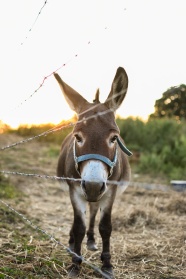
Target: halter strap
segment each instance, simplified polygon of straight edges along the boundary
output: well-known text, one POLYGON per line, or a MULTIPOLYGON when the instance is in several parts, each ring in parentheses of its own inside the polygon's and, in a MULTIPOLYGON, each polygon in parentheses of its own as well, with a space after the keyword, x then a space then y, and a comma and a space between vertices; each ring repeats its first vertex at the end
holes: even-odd
POLYGON ((76 155, 75 141, 74 139, 73 152, 75 164, 75 167, 78 173, 80 174, 78 167, 78 163, 88 160, 93 159, 101 161, 108 165, 110 168, 109 178, 112 175, 114 166, 116 165, 117 159, 117 146, 116 148, 114 157, 112 162, 109 158, 108 158, 104 156, 97 154, 88 154, 82 155, 78 157, 76 155))
POLYGON ((113 161, 112 161, 106 157, 98 154, 88 154, 80 156, 75 159, 77 159, 77 163, 88 160, 93 159, 99 160, 107 164, 111 169, 116 165, 117 159, 117 152, 116 150, 115 155, 113 161))
POLYGON ((127 148, 121 141, 118 136, 117 141, 119 146, 123 152, 129 156, 133 155, 133 153, 128 149, 127 148))
MULTIPOLYGON (((73 152, 75 164, 75 167, 80 176, 80 173, 78 167, 78 163, 88 160, 93 159, 101 161, 108 165, 110 168, 109 178, 112 175, 114 166, 116 165, 117 161, 117 155, 118 151, 117 150, 117 145, 116 147, 115 154, 112 162, 109 158, 108 158, 104 156, 97 154, 88 154, 82 155, 78 157, 76 155, 76 150, 75 141, 74 139, 73 152)), ((122 151, 129 156, 133 155, 132 154, 121 141, 118 137, 117 139, 117 142, 122 151)))

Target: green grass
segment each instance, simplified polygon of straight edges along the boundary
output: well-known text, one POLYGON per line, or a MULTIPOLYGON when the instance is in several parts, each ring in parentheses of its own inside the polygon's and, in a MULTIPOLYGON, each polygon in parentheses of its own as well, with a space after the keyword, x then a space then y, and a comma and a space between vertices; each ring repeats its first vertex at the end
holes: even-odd
MULTIPOLYGON (((71 261, 69 256, 67 252, 59 246, 55 247, 53 242, 49 238, 49 237, 34 229, 30 226, 17 215, 11 211, 7 207, 0 204, 0 233, 2 237, 6 236, 1 244, 0 255, 0 278, 7 279, 7 278, 22 279, 28 278, 32 279, 39 278, 61 278, 59 274, 66 276, 66 267, 64 262, 68 265, 71 261)), ((32 220, 34 224, 38 224, 38 220, 32 220)))
POLYGON ((47 157, 57 158, 59 155, 60 151, 60 147, 59 146, 51 145, 49 149, 48 149, 46 153, 47 157))
POLYGON ((22 192, 21 194, 20 190, 16 189, 16 187, 12 184, 10 182, 8 178, 1 174, 0 175, 0 199, 13 199, 21 196, 22 192))

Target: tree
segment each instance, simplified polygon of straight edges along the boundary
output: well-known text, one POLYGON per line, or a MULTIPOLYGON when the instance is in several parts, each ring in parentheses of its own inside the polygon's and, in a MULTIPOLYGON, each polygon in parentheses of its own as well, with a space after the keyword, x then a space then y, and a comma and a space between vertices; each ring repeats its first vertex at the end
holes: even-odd
POLYGON ((158 99, 155 103, 155 112, 149 116, 151 117, 149 118, 163 118, 161 117, 175 118, 180 120, 182 119, 186 119, 186 85, 184 84, 179 85, 181 86, 177 86, 169 88, 165 93, 164 91, 162 98, 158 99))

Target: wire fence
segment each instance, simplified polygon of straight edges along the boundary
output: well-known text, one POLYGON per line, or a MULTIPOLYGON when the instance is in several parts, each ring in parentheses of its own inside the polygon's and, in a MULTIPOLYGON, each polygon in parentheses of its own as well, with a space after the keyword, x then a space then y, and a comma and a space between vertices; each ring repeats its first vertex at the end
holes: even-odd
MULTIPOLYGON (((42 11, 47 3, 47 0, 45 0, 43 5, 40 10, 38 14, 31 27, 29 28, 28 33, 29 34, 32 30, 36 23, 38 19, 41 14, 42 11)), ((28 34, 25 38, 25 39, 21 44, 22 46, 28 37, 28 34)))
MULTIPOLYGON (((58 72, 58 71, 66 66, 76 58, 80 55, 80 51, 79 53, 75 52, 75 54, 74 54, 64 63, 63 63, 52 72, 47 75, 45 75, 39 86, 27 97, 22 101, 15 107, 11 110, 15 110, 22 106, 22 105, 34 96, 44 85, 47 79, 51 77, 52 75, 53 77, 53 74, 58 72)), ((86 44, 88 47, 91 43, 91 42, 89 39, 86 44)), ((105 27, 104 30, 107 30, 107 27, 105 27)))
MULTIPOLYGON (((89 262, 83 257, 76 254, 71 249, 60 242, 53 236, 46 231, 36 225, 26 217, 4 201, 0 200, 1 203, 18 216, 36 231, 37 231, 45 235, 52 241, 56 244, 60 246, 68 252, 69 254, 74 255, 87 265, 92 268, 92 269, 106 278, 111 278, 106 274, 99 268, 89 262)), ((56 125, 55 127, 48 130, 38 135, 30 137, 14 143, 5 146, 0 148, 0 152, 29 142, 37 139, 41 137, 46 136, 51 133, 54 133, 65 128, 73 126, 78 123, 86 121, 92 119, 110 112, 110 110, 106 110, 108 111, 98 113, 78 121, 74 123, 69 123, 65 125, 61 124, 56 125)), ((0 171, 3 175, 15 175, 28 177, 32 177, 42 179, 48 179, 60 181, 67 181, 69 180, 77 182, 81 182, 81 179, 77 179, 69 177, 60 177, 40 174, 32 173, 27 173, 11 171, 1 170, 0 171)), ((52 76, 56 72, 67 65, 71 61, 78 57, 78 55, 76 52, 69 60, 64 63, 54 71, 44 77, 41 83, 27 98, 19 104, 16 108, 21 106, 36 94, 43 86, 46 80, 52 76)), ((157 189, 167 191, 168 187, 165 185, 154 184, 135 182, 130 182, 129 184, 138 187, 142 187, 148 189, 157 189)), ((45 0, 44 3, 32 25, 28 31, 28 35, 31 32, 43 10, 47 3, 45 0)), ((116 181, 108 181, 107 184, 115 184, 119 185, 128 184, 129 183, 124 181, 120 182, 116 181)), ((23 45, 25 41, 29 36, 27 35, 21 45, 23 45)), ((93 108, 89 109, 89 110, 93 109, 101 104, 96 104, 93 108)), ((87 41, 87 45, 90 45, 91 41, 87 41)), ((107 28, 105 26, 105 31, 107 28)))
MULTIPOLYGON (((143 188, 148 190, 153 190, 170 191, 171 189, 171 187, 169 185, 153 183, 141 182, 129 181, 131 182, 126 181, 122 181, 108 180, 107 183, 108 185, 127 186, 131 186, 143 188)), ((66 177, 62 177, 47 175, 43 174, 31 173, 27 173, 11 171, 0 170, 0 174, 1 173, 4 175, 16 175, 21 176, 32 177, 36 178, 53 180, 60 181, 69 181, 80 182, 83 180, 80 178, 66 177)))
POLYGON ((45 76, 39 86, 27 97, 22 101, 14 108, 12 109, 15 110, 20 107, 26 102, 30 99, 43 87, 46 80, 52 76, 53 76, 54 72, 55 73, 64 67, 71 61, 79 55, 76 54, 74 55, 67 61, 65 62, 67 63, 64 63, 59 67, 55 70, 49 74, 45 76))
POLYGON ((1 151, 12 148, 21 144, 23 144, 39 138, 55 132, 61 130, 65 128, 70 127, 74 125, 74 123, 73 123, 69 122, 71 123, 65 125, 63 124, 59 124, 52 128, 38 135, 33 136, 11 144, 0 148, 0 152, 1 151))
MULTIPOLYGON (((45 75, 40 84, 31 94, 22 101, 15 107, 11 110, 14 110, 20 107, 26 102, 34 96, 44 85, 47 79, 51 77, 55 73, 59 71, 59 70, 63 68, 72 61, 80 55, 80 54, 81 53, 76 51, 67 61, 63 63, 52 72, 47 75, 45 75)), ((47 3, 47 0, 45 0, 43 5, 40 10, 34 22, 28 32, 30 33, 35 25, 38 19, 41 14, 42 10, 43 10, 47 3)), ((91 40, 87 40, 86 45, 87 46, 89 46, 91 44, 91 40)), ((105 31, 108 30, 109 27, 107 26, 105 26, 103 30, 105 31)), ((26 35, 25 40, 29 37, 27 36, 26 35)), ((20 44, 22 45, 25 43, 23 42, 20 44)), ((126 9, 122 10, 125 12, 126 9)))

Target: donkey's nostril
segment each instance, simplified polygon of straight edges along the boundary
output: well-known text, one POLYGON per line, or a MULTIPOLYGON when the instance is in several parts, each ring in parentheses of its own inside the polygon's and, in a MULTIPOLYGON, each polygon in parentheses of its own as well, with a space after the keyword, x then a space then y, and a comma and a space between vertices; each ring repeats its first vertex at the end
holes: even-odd
POLYGON ((100 194, 101 194, 105 191, 106 185, 106 183, 104 181, 100 190, 100 194))

